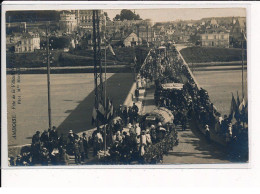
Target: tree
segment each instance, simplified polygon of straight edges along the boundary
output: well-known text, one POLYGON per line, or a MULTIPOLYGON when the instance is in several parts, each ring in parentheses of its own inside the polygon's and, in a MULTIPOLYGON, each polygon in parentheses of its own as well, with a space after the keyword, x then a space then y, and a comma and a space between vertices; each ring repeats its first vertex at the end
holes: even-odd
POLYGON ((50 42, 52 42, 51 45, 52 43, 52 48, 55 49, 63 49, 67 47, 69 47, 70 43, 70 38, 68 37, 58 37, 52 36, 54 37, 50 37, 50 42))
POLYGON ((115 21, 119 21, 120 19, 120 15, 118 13, 113 20, 115 21))
POLYGON ((136 20, 142 20, 139 14, 136 15, 136 20))
POLYGON ((122 9, 120 14, 117 14, 113 20, 116 21, 122 20, 120 21, 127 20, 143 20, 141 19, 139 14, 136 14, 130 10, 124 9, 122 9))
POLYGON ((192 35, 191 35, 189 39, 189 43, 190 42, 196 45, 200 45, 201 41, 200 40, 200 36, 196 34, 192 35))
POLYGON ((104 16, 106 17, 106 21, 111 21, 109 17, 108 16, 107 12, 104 12, 104 16))

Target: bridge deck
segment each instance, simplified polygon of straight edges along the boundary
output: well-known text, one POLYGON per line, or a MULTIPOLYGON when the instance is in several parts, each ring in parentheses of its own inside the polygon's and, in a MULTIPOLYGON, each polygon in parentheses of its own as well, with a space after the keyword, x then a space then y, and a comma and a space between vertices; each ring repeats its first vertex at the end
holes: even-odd
MULTIPOLYGON (((199 129, 196 128, 196 124, 191 121, 187 127, 187 130, 183 131, 181 130, 181 126, 177 126, 178 135, 179 141, 179 145, 175 146, 169 153, 168 155, 163 157, 163 164, 199 164, 222 163, 229 163, 228 156, 225 151, 222 147, 215 143, 208 144, 203 134, 200 133, 199 129)), ((143 100, 144 107, 142 112, 145 113, 150 112, 156 108, 154 101, 154 91, 155 89, 153 85, 148 89, 146 90, 146 94, 143 100)))

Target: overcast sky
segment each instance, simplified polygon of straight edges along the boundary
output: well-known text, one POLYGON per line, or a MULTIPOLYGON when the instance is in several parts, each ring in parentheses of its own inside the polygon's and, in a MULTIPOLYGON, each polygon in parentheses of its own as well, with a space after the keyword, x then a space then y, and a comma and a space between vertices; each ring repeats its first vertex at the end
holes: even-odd
MULTIPOLYGON (((178 8, 164 9, 160 8, 162 9, 136 9, 131 11, 135 11, 135 13, 139 14, 142 19, 151 19, 155 22, 172 21, 180 19, 181 20, 189 20, 191 19, 196 20, 207 17, 216 17, 241 16, 245 17, 246 15, 246 9, 242 8, 217 8, 213 9, 205 8, 178 8)), ((114 18, 116 14, 119 14, 121 10, 117 9, 119 10, 105 10, 108 14, 108 15, 112 20, 114 18)))

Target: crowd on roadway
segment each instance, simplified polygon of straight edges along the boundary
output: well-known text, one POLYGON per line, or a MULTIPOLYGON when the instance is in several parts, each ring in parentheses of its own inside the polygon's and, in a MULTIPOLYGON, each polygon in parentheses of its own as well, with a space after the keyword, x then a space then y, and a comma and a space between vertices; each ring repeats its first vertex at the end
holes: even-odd
POLYGON ((76 164, 80 164, 84 162, 88 157, 89 147, 89 137, 88 139, 85 132, 80 136, 76 134, 71 130, 69 132, 66 137, 62 133, 59 137, 57 130, 55 126, 53 126, 52 129, 44 130, 41 134, 38 130, 32 137, 32 141, 31 146, 27 147, 23 147, 20 154, 15 158, 10 156, 9 160, 9 164, 12 166, 18 166, 41 165, 50 165, 48 164, 57 165, 68 165, 69 161, 69 155, 74 155, 76 164))
POLYGON ((198 87, 191 73, 186 65, 180 57, 176 50, 169 50, 167 56, 163 53, 152 50, 144 65, 140 70, 140 75, 137 80, 137 88, 135 91, 136 104, 135 101, 132 106, 120 106, 115 112, 114 117, 110 122, 100 126, 93 132, 91 137, 87 137, 85 133, 81 135, 75 134, 71 129, 66 137, 62 134, 59 136, 55 127, 51 129, 45 130, 42 134, 38 131, 33 135, 31 147, 23 151, 15 158, 9 157, 9 165, 23 166, 39 164, 46 165, 51 164, 56 165, 69 164, 69 155, 74 155, 76 164, 83 164, 89 157, 89 153, 90 147, 93 147, 93 156, 109 156, 111 161, 119 161, 123 163, 128 163, 143 160, 146 153, 152 146, 160 142, 175 129, 174 125, 164 125, 159 121, 154 124, 147 125, 140 114, 140 106, 138 107, 136 103, 140 102, 139 95, 139 90, 149 86, 150 82, 155 82, 155 104, 159 107, 164 107, 170 110, 174 116, 174 124, 182 126, 182 130, 186 130, 189 122, 195 122, 203 132, 207 141, 211 142, 212 132, 225 139, 226 143, 246 141, 243 138, 247 136, 246 131, 239 118, 235 124, 232 124, 232 117, 225 115, 223 119, 221 115, 217 110, 212 102, 211 102, 207 91, 198 87), (179 91, 163 91, 160 85, 169 82, 183 83, 183 90, 179 91))
POLYGON ((31 146, 23 147, 20 154, 16 158, 12 157, 9 158, 9 165, 14 166, 49 165, 68 165, 70 163, 70 156, 74 156, 75 164, 85 164, 87 159, 89 159, 89 151, 93 149, 93 157, 97 156, 99 158, 105 155, 104 149, 105 143, 107 147, 106 155, 110 158, 111 161, 119 161, 123 163, 129 163, 133 161, 143 160, 146 150, 153 144, 160 142, 172 129, 171 127, 167 126, 164 127, 161 122, 157 122, 156 124, 147 126, 144 123, 139 114, 139 108, 134 102, 133 105, 128 107, 122 106, 116 112, 116 116, 110 123, 97 127, 90 137, 87 137, 86 132, 79 135, 70 130, 66 137, 64 134, 58 135, 56 127, 46 130, 42 132, 38 131, 32 136, 32 141, 31 146))
POLYGON ((100 126, 92 135, 92 139, 94 139, 94 150, 93 154, 102 157, 106 155, 112 163, 121 163, 128 164, 134 161, 138 161, 139 162, 144 161, 146 151, 154 145, 162 140, 170 133, 174 130, 172 126, 168 125, 164 125, 159 121, 153 124, 149 124, 145 123, 144 116, 139 114, 139 108, 134 101, 133 105, 128 107, 124 106, 120 106, 119 110, 117 111, 114 119, 108 124, 100 126), (104 144, 106 144, 108 152, 104 152, 104 144))
POLYGON ((192 118, 203 132, 208 142, 211 142, 211 137, 212 133, 225 140, 227 145, 234 143, 246 141, 247 131, 241 121, 242 119, 237 116, 236 121, 233 125, 232 120, 232 115, 224 115, 224 118, 223 118, 209 98, 208 92, 204 89, 198 87, 189 69, 180 56, 176 49, 169 49, 166 56, 155 52, 155 50, 151 53, 155 56, 150 58, 149 64, 142 68, 141 73, 144 77, 157 80, 155 82, 156 88, 160 88, 159 86, 164 83, 168 83, 172 82, 179 83, 184 83, 183 92, 172 93, 168 91, 164 92, 156 90, 155 97, 156 106, 161 106, 169 108, 173 113, 175 117, 175 124, 181 124, 184 131, 186 128, 187 121, 192 118))

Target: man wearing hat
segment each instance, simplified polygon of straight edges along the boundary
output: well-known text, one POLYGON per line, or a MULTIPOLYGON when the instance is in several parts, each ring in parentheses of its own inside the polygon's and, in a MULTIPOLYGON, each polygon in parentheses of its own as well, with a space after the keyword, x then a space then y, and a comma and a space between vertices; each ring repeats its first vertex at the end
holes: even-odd
POLYGON ((126 124, 127 126, 128 120, 127 122, 128 118, 128 114, 127 107, 124 107, 123 113, 122 114, 125 126, 126 124))
POLYGON ((226 134, 226 142, 229 144, 231 142, 232 136, 232 124, 230 123, 229 122, 228 127, 226 134))
POLYGON ((157 132, 156 136, 158 141, 161 141, 164 137, 166 130, 163 126, 162 128, 162 124, 160 121, 158 124, 157 132))
POLYGON ((74 144, 74 148, 75 162, 77 164, 81 164, 81 159, 80 150, 80 146, 78 137, 76 137, 75 140, 74 144))
POLYGON ((22 158, 20 154, 18 156, 17 154, 16 162, 16 166, 22 166, 23 165, 22 160, 22 158))
POLYGON ((46 131, 45 129, 40 138, 40 140, 47 149, 49 142, 49 137, 47 129, 46 131))
POLYGON ((71 130, 70 129, 68 136, 68 138, 70 143, 74 143, 76 138, 76 134, 71 130))
POLYGON ((70 129, 68 136, 69 141, 68 144, 68 151, 67 149, 68 153, 73 152, 71 154, 75 153, 74 152, 74 147, 73 149, 75 142, 75 141, 78 136, 71 130, 70 129))
POLYGON ((150 130, 151 140, 152 142, 156 142, 156 129, 154 125, 151 125, 150 130))
POLYGON ((89 150, 88 145, 88 139, 85 132, 82 134, 83 142, 84 150, 86 158, 87 159, 89 159, 88 154, 88 148, 89 150))
POLYGON ((32 162, 35 163, 33 164, 38 163, 40 155, 40 149, 41 145, 40 138, 40 133, 38 130, 35 135, 33 135, 32 139, 32 143, 31 147, 32 151, 32 162))
POLYGON ((32 144, 34 144, 34 145, 38 143, 40 143, 40 132, 39 131, 35 131, 37 132, 33 135, 32 140, 32 144))
POLYGON ((207 125, 205 125, 205 136, 208 143, 212 142, 211 141, 210 137, 210 133, 209 126, 207 125))
POLYGON ((134 102, 132 108, 133 112, 133 116, 135 123, 137 121, 137 117, 138 115, 139 109, 135 103, 134 102))
POLYGON ((50 141, 57 142, 58 138, 58 133, 55 126, 53 126, 52 130, 51 130, 49 135, 50 141))
POLYGON ((41 153, 41 158, 40 156, 41 160, 41 164, 44 165, 48 165, 49 155, 49 153, 46 147, 43 147, 41 153))
POLYGON ((80 156, 81 162, 83 162, 84 164, 85 160, 85 153, 84 144, 83 137, 80 137, 78 142, 79 146, 80 156))

